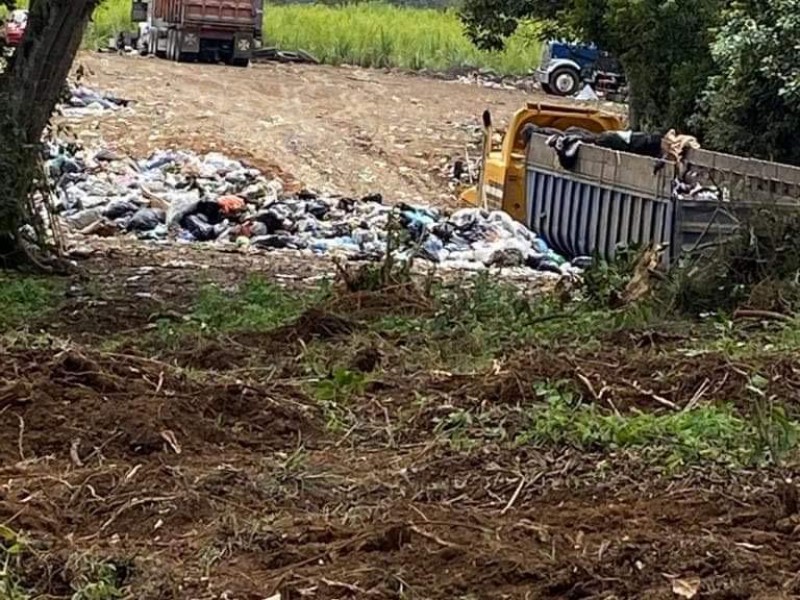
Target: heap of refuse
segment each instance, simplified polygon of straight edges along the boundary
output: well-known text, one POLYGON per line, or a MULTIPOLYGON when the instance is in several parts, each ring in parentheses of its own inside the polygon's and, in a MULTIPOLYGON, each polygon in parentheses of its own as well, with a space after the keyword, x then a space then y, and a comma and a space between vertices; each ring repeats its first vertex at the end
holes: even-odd
POLYGON ((46 165, 56 193, 55 209, 71 230, 88 235, 130 234, 146 240, 162 241, 229 243, 245 248, 300 250, 315 254, 339 255, 356 260, 381 260, 390 244, 400 258, 414 256, 449 267, 476 270, 492 267, 521 267, 558 273, 570 272, 572 265, 547 247, 543 240, 505 213, 468 208, 448 214, 436 208, 406 204, 386 205, 379 193, 359 199, 305 192, 285 194, 282 182, 216 152, 200 155, 183 151, 158 151, 145 160, 134 160, 107 150, 89 151, 65 144, 54 143, 47 146, 46 165))

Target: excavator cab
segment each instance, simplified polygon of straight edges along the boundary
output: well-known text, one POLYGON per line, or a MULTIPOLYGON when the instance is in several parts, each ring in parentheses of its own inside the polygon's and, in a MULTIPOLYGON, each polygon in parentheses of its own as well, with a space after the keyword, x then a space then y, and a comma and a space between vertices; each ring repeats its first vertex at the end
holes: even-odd
POLYGON ((543 127, 565 130, 571 127, 578 127, 597 133, 623 129, 623 121, 621 117, 592 108, 574 107, 543 103, 529 103, 514 115, 502 140, 498 143, 494 140, 495 134, 492 125, 491 116, 487 110, 483 116, 483 164, 478 185, 463 192, 460 198, 466 203, 492 210, 504 210, 518 221, 525 222, 527 216, 526 199, 526 146, 522 134, 523 127, 530 123, 543 127))

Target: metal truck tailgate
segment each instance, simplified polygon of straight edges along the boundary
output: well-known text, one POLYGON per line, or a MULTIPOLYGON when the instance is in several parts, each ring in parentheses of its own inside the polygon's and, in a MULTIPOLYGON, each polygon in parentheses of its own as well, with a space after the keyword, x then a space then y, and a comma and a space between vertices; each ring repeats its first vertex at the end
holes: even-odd
POLYGON ((183 0, 183 11, 184 23, 199 25, 209 25, 237 27, 248 26, 252 27, 255 21, 255 16, 254 4, 252 0, 183 0))
POLYGON ((527 192, 528 226, 557 251, 569 256, 593 255, 596 251, 604 259, 613 259, 618 247, 655 242, 671 248, 674 234, 674 204, 670 198, 671 184, 666 174, 672 170, 668 166, 658 174, 652 173, 656 162, 651 158, 616 152, 587 145, 580 147, 578 163, 573 170, 567 171, 561 167, 553 150, 546 145, 546 136, 534 135, 529 146, 527 173, 527 192))

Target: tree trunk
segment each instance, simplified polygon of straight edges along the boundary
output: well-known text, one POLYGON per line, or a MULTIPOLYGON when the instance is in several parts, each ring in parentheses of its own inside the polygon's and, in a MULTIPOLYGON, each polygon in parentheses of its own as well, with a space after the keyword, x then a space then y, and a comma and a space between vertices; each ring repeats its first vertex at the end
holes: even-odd
POLYGON ((20 227, 30 223, 35 216, 30 207, 30 199, 35 187, 35 180, 40 174, 37 170, 42 135, 55 107, 80 44, 88 21, 99 0, 31 0, 24 40, 11 59, 5 72, 0 75, 0 265, 15 266, 25 262, 26 253, 20 239, 20 227))

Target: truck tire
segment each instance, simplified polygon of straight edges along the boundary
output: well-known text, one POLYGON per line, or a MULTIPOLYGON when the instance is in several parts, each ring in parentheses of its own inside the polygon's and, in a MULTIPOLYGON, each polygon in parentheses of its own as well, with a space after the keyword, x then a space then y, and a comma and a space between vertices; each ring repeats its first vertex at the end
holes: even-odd
POLYGON ((181 33, 176 30, 171 30, 169 40, 169 58, 174 62, 181 62, 183 57, 181 50, 181 33))
POLYGON ((159 33, 160 32, 156 29, 151 30, 151 35, 153 35, 153 41, 154 55, 158 58, 163 59, 166 57, 166 53, 163 51, 158 49, 159 33))
POLYGON ((554 94, 560 96, 571 96, 575 94, 579 91, 581 80, 579 72, 571 67, 561 67, 554 70, 549 79, 549 86, 554 94))
POLYGON ((543 82, 539 84, 543 92, 547 94, 553 94, 553 90, 549 83, 545 83, 543 82))

